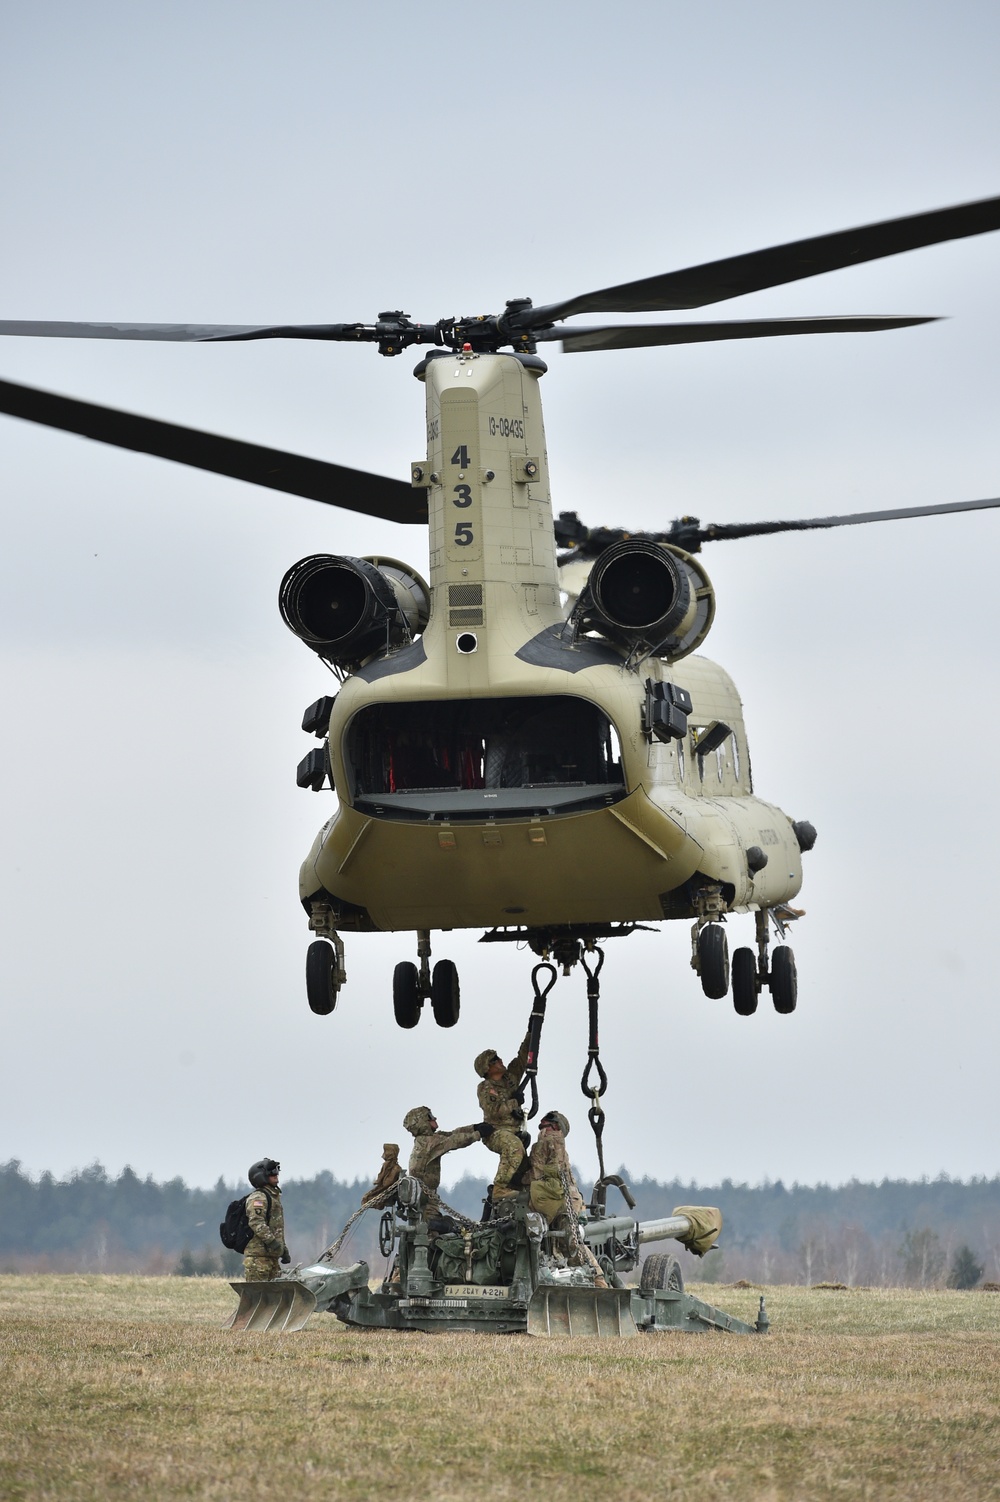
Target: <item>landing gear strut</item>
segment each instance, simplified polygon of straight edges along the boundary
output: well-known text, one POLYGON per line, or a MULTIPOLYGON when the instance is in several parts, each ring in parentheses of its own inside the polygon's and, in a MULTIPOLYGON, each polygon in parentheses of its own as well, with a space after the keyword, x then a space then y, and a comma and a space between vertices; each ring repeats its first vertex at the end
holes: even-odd
MULTIPOLYGON (((789 1014, 795 1010, 797 999, 797 981, 795 961, 792 949, 786 945, 776 947, 769 964, 768 953, 769 946, 768 909, 757 911, 756 918, 757 955, 749 948, 741 948, 733 955, 732 980, 734 1008, 739 1015, 752 1015, 756 1010, 760 991, 766 986, 770 991, 775 1010, 781 1014, 789 1014)), ((780 933, 784 934, 784 927, 779 918, 775 920, 780 933)))
POLYGON ((756 1012, 760 993, 765 987, 769 990, 775 1010, 782 1015, 795 1011, 797 999, 797 978, 793 951, 785 944, 778 945, 769 960, 769 923, 773 922, 778 933, 784 939, 787 919, 800 915, 795 910, 782 907, 758 910, 756 914, 756 950, 743 946, 733 953, 731 971, 725 930, 721 927, 725 906, 719 886, 706 886, 695 895, 696 920, 692 930, 692 967, 698 972, 704 993, 715 1000, 724 997, 732 984, 733 1005, 737 1015, 750 1016, 756 1012))
POLYGON ((695 899, 697 918, 692 930, 692 966, 699 975, 704 993, 712 999, 721 999, 729 992, 730 970, 727 935, 721 924, 726 911, 720 886, 711 885, 698 892, 695 899))
POLYGON ((393 977, 393 1009, 396 1022, 400 1027, 411 1029, 417 1025, 425 1000, 430 999, 432 1011, 437 1024, 442 1027, 452 1027, 457 1023, 460 1011, 460 989, 457 968, 449 959, 436 962, 431 972, 430 959, 431 951, 429 930, 420 930, 418 934, 418 952, 419 966, 411 962, 402 962, 396 965, 393 977))

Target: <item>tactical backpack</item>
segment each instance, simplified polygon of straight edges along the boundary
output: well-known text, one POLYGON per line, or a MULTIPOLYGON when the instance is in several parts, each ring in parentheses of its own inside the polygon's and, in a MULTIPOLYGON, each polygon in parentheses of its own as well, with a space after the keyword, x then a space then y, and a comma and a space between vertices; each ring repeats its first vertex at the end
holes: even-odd
MULTIPOLYGON (((246 1200, 249 1196, 230 1202, 224 1220, 220 1225, 219 1230, 222 1243, 224 1247, 242 1254, 253 1237, 246 1210, 246 1200)), ((267 1200, 266 1223, 270 1223, 272 1204, 271 1195, 264 1189, 267 1200)))

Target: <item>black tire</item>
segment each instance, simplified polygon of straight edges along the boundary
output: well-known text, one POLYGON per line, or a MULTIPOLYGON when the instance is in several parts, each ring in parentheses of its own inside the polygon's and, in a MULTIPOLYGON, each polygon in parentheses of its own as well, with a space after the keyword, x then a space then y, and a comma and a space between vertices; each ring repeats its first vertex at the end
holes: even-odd
POLYGON ((729 989, 730 974, 727 935, 720 924, 711 923, 703 927, 698 938, 698 949, 701 983, 705 995, 712 999, 720 999, 725 997, 729 989))
POLYGON ((334 1011, 339 989, 336 983, 336 951, 331 944, 323 940, 316 940, 308 946, 306 960, 306 984, 308 1004, 313 1013, 326 1016, 334 1011))
POLYGON ((683 1277, 678 1260, 673 1255, 660 1253, 648 1256, 643 1263, 640 1278, 640 1293, 648 1294, 658 1289, 667 1289, 683 1293, 683 1277))
POLYGON ((732 993, 734 1009, 738 1015, 749 1016, 755 1013, 758 1003, 757 960, 754 951, 746 946, 736 950, 732 957, 732 993))
POLYGON ((393 977, 393 1006, 395 1019, 398 1025, 405 1029, 411 1029, 417 1025, 421 1012, 421 999, 419 993, 419 977, 416 965, 411 962, 401 962, 395 966, 393 977))
POLYGON ((458 972, 454 963, 449 960, 443 960, 436 963, 433 970, 431 984, 431 1001, 433 1014, 436 1022, 440 1027, 449 1028, 457 1023, 460 1011, 460 989, 458 972))
POLYGON ((779 1014, 790 1014, 795 1010, 797 1001, 797 974, 793 951, 790 947, 782 946, 774 950, 771 961, 770 976, 770 986, 774 1008, 779 1014))

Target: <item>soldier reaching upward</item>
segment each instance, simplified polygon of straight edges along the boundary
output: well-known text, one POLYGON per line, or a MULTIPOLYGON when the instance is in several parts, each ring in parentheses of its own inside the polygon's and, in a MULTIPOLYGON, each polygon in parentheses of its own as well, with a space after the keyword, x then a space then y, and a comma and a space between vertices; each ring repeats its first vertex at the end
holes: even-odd
POLYGON ((252 1165, 248 1172, 249 1181, 253 1187, 245 1202, 247 1216, 252 1236, 244 1251, 244 1277, 246 1281, 271 1281, 280 1275, 279 1261, 288 1264, 291 1259, 284 1238, 283 1210, 278 1179, 281 1164, 272 1159, 262 1159, 252 1165))
POLYGON ((518 1053, 508 1066, 493 1049, 484 1050, 475 1058, 474 1067, 481 1080, 476 1092, 485 1122, 494 1129, 485 1145, 500 1158, 493 1185, 492 1196, 494 1205, 515 1195, 518 1171, 525 1165, 526 1154, 518 1133, 524 1118, 519 1092, 525 1073, 529 1048, 529 1036, 527 1032, 518 1053))
POLYGON ((450 1151, 466 1147, 482 1139, 483 1132, 488 1130, 485 1124, 464 1126, 449 1132, 440 1131, 436 1117, 428 1106, 419 1106, 409 1111, 403 1119, 404 1128, 415 1137, 407 1171, 423 1185, 428 1199, 428 1207, 432 1210, 439 1208, 438 1192, 441 1178, 441 1158, 450 1151))

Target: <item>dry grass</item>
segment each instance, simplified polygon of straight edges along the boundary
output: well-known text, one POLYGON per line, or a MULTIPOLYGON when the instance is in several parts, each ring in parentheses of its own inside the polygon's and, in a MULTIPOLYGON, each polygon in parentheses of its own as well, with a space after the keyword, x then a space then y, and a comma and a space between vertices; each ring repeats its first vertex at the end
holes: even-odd
MULTIPOLYGON (((1000 1296, 979 1292, 770 1290, 771 1336, 667 1335, 614 1343, 354 1332, 323 1316, 298 1336, 234 1335, 219 1327, 236 1302, 221 1279, 23 1276, 0 1278, 4 1404, 0 1425, 0 1498, 207 1498, 293 1502, 376 1497, 402 1502, 481 1495, 499 1499, 646 1499, 879 1499, 1000 1498, 1000 1296)), ((699 1287, 699 1293, 744 1317, 754 1318, 754 1291, 699 1287)))

